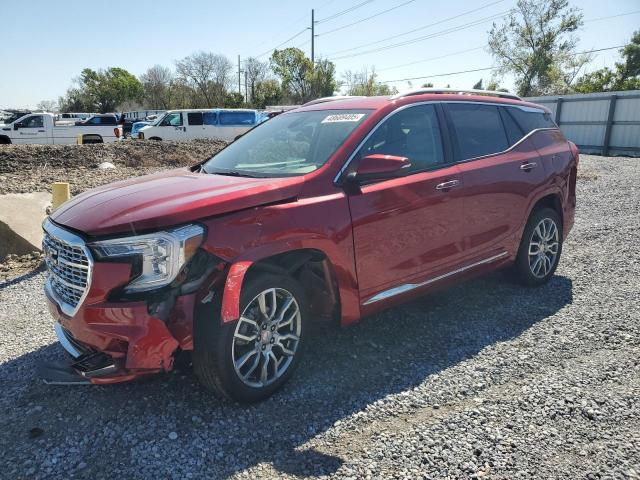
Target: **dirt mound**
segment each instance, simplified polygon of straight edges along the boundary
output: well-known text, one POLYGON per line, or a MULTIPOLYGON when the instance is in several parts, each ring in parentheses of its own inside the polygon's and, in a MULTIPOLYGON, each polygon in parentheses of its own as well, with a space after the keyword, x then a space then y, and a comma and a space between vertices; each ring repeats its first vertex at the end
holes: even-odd
POLYGON ((36 191, 50 191, 51 183, 61 181, 70 182, 73 196, 91 188, 115 181, 177 167, 192 165, 208 158, 225 146, 227 142, 219 141, 196 140, 189 142, 124 141, 110 144, 90 145, 8 145, 0 146, 0 194, 15 193, 28 193, 36 191), (115 165, 116 169, 100 170, 96 167, 103 162, 109 162, 115 165))

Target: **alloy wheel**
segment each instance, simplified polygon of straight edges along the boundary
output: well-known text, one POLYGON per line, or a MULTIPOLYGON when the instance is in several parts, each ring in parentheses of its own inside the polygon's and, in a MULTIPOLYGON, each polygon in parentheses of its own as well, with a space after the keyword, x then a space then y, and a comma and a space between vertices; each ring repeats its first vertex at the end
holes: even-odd
POLYGON ((557 261, 559 249, 559 233, 556 223, 551 218, 545 218, 541 220, 533 231, 529 244, 528 256, 530 272, 537 278, 544 278, 553 268, 557 261))
POLYGON ((300 308, 294 296, 287 290, 280 288, 270 288, 260 293, 246 306, 236 326, 233 338, 232 357, 235 371, 239 378, 245 385, 258 388, 270 385, 283 375, 291 365, 300 340, 301 326, 300 308))

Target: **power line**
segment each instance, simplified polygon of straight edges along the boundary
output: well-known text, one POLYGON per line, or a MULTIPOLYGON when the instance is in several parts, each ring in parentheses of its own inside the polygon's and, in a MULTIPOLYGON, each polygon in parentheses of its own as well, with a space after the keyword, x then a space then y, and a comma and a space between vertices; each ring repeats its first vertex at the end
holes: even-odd
POLYGON ((441 59, 461 54, 479 50, 484 49, 487 45, 482 46, 458 51, 436 57, 433 57, 403 64, 391 66, 376 70, 377 72, 390 70, 427 62, 441 59))
POLYGON ((307 32, 309 28, 307 27, 302 30, 294 35, 283 42, 272 48, 259 55, 258 55, 254 58, 260 58, 270 53, 278 48, 282 46, 306 32, 307 32))
POLYGON ((502 13, 471 22, 427 35, 397 43, 379 47, 377 48, 331 58, 332 60, 336 60, 368 54, 395 48, 407 45, 438 37, 463 30, 494 20, 504 17, 508 12, 502 12, 502 13))
POLYGON ((344 10, 336 13, 325 18, 317 21, 316 23, 319 24, 329 21, 351 12, 361 7, 374 1, 375 0, 366 0, 364 1, 344 10))
POLYGON ((390 8, 384 10, 368 17, 362 19, 333 29, 319 34, 316 36, 321 36, 336 32, 366 21, 384 14, 407 5, 416 1, 417 0, 408 0, 408 1, 390 8))
MULTIPOLYGON (((470 73, 490 70, 495 68, 493 67, 483 67, 479 68, 461 71, 443 73, 431 75, 399 79, 380 81, 380 83, 393 83, 407 81, 420 80, 460 74, 466 73, 470 73)), ((598 49, 594 49, 587 51, 579 52, 572 54, 574 56, 616 49, 622 48, 626 45, 620 45, 618 46, 609 47, 598 49)))
POLYGON ((497 4, 506 1, 504 0, 497 0, 481 6, 441 20, 407 31, 373 42, 369 42, 365 44, 328 53, 329 56, 359 49, 382 43, 407 35, 453 20, 490 7, 497 4))
POLYGON ((631 15, 640 13, 640 9, 635 11, 629 12, 621 14, 614 15, 602 17, 586 20, 583 22, 586 23, 593 22, 603 20, 631 15))

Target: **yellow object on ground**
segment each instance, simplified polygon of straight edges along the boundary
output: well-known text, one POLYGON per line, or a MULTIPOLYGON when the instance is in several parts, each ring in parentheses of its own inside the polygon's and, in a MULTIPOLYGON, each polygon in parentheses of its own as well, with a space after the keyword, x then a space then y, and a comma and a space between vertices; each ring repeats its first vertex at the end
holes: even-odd
POLYGON ((61 204, 65 202, 71 198, 70 189, 69 183, 63 182, 56 182, 52 184, 52 210, 56 210, 61 204))
POLYGON ((82 134, 78 134, 77 136, 77 140, 76 142, 78 145, 82 145, 83 143, 83 136, 82 134))

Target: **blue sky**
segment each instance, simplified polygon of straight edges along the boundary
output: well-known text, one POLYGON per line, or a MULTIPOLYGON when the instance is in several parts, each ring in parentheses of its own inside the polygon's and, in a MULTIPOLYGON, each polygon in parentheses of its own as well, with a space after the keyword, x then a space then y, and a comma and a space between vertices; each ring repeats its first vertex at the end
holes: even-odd
MULTIPOLYGON (((4 41, 0 54, 0 107, 34 107, 39 101, 55 99, 63 94, 84 67, 99 68, 118 66, 138 75, 156 63, 173 67, 175 61, 200 49, 227 55, 235 63, 239 54, 243 57, 260 55, 297 34, 310 24, 310 9, 316 8, 316 56, 323 56, 335 61, 338 72, 376 66, 380 80, 392 80, 477 69, 492 66, 491 56, 483 48, 492 21, 483 19, 502 14, 515 4, 515 0, 485 1, 372 0, 348 13, 335 18, 330 16, 363 2, 363 0, 295 0, 267 1, 247 0, 240 2, 196 0, 157 0, 141 2, 91 0, 0 1, 0 31, 4 41), (429 35, 434 36, 415 43, 361 55, 347 56, 429 35), (361 23, 330 33, 330 31, 404 3, 405 5, 361 23), (473 22, 479 23, 449 34, 445 31, 473 22), (381 40, 415 29, 421 30, 386 41, 381 40), (428 59, 432 60, 401 67, 397 66, 428 59)), ((587 22, 579 32, 581 51, 621 45, 628 41, 633 31, 640 28, 640 2, 636 0, 580 0, 572 3, 582 9, 587 22), (597 19, 635 11, 639 13, 607 19, 597 19)), ((490 79, 490 72, 486 71, 414 80, 415 87, 429 80, 437 86, 470 87, 480 78, 490 79)), ((611 66, 619 58, 617 49, 596 54, 589 69, 611 66)), ((309 54, 311 32, 306 31, 282 46, 300 46, 309 54)), ((408 88, 407 82, 394 82, 400 90, 408 88)), ((508 88, 513 85, 508 77, 502 84, 508 88)))

